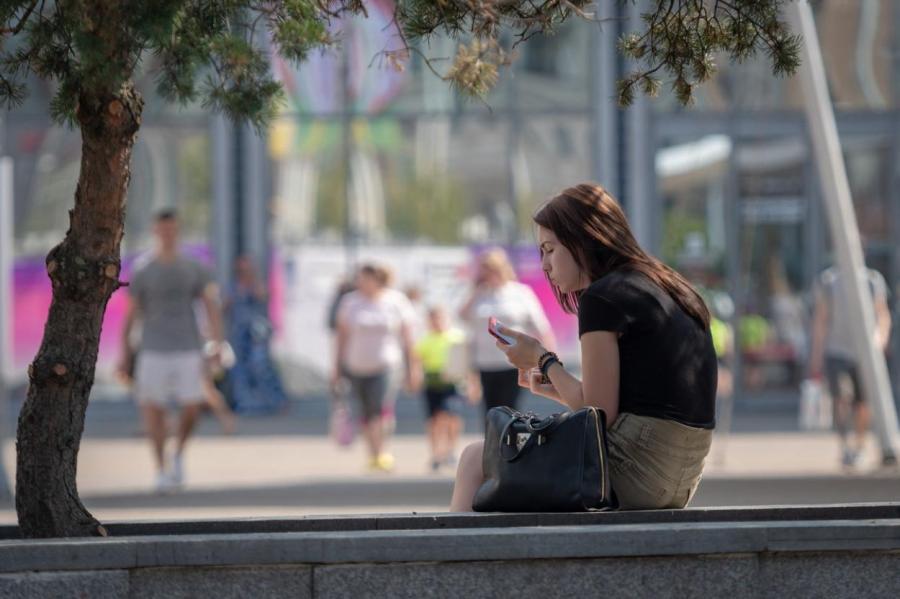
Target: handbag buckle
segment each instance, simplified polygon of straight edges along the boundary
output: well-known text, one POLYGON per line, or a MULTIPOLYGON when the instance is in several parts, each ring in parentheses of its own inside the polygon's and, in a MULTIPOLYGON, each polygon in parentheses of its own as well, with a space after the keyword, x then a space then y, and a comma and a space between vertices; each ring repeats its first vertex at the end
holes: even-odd
MULTIPOLYGON (((526 432, 515 433, 515 445, 517 450, 520 451, 532 436, 532 433, 526 432)), ((540 446, 546 443, 547 439, 545 435, 541 434, 537 434, 537 445, 540 446)), ((511 433, 507 433, 505 441, 507 446, 513 446, 513 437, 511 433)))
MULTIPOLYGON (((521 451, 521 450, 527 442, 531 435, 531 433, 525 432, 515 433, 514 441, 517 451, 521 451)), ((513 438, 510 434, 507 437, 507 444, 511 446, 513 443, 513 438)))

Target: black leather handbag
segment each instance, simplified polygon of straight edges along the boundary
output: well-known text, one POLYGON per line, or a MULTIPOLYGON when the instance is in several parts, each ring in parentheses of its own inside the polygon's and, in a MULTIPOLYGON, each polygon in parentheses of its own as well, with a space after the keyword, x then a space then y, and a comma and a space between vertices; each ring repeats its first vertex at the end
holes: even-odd
POLYGON ((483 456, 484 482, 476 493, 473 504, 475 511, 524 512, 552 512, 602 510, 615 508, 609 480, 605 416, 602 410, 591 407, 541 418, 531 413, 524 414, 506 407, 495 407, 488 411, 483 456))

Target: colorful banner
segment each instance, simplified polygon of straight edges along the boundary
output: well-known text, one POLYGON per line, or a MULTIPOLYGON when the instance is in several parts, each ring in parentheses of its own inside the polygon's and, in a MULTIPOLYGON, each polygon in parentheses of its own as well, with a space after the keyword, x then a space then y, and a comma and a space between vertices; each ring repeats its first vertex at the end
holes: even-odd
MULTIPOLYGON (((275 345, 281 358, 306 363, 325 374, 330 366, 330 335, 326 327, 326 315, 334 290, 346 271, 344 251, 331 246, 273 250, 269 282, 271 316, 275 330, 275 345)), ((365 248, 366 259, 395 266, 400 287, 418 286, 424 293, 424 304, 443 303, 453 315, 466 296, 478 256, 488 247, 420 247, 389 246, 365 248)), ((13 269, 13 372, 21 381, 40 345, 51 300, 51 288, 42 257, 16 259, 13 269)), ((533 245, 506 248, 520 281, 532 287, 540 301, 556 336, 559 354, 569 364, 578 364, 579 352, 576 318, 562 311, 541 269, 539 253, 533 245)), ((119 289, 111 298, 107 307, 101 335, 97 369, 99 379, 110 375, 119 357, 123 321, 127 304, 127 289, 119 289)), ((212 264, 212 253, 207 246, 195 245, 184 248, 187 254, 206 264, 212 264)), ((123 280, 129 280, 139 254, 123 258, 123 280)))

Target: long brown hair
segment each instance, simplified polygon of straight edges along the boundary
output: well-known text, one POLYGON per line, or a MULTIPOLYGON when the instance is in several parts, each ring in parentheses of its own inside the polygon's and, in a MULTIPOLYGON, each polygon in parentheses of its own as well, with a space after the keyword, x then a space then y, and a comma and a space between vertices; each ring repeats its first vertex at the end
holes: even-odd
MULTIPOLYGON (((612 196, 600 185, 585 183, 564 190, 535 213, 533 220, 536 224, 553 232, 561 244, 567 248, 580 268, 593 282, 610 272, 620 269, 630 269, 641 273, 661 288, 690 316, 705 328, 709 327, 710 313, 700 295, 681 275, 644 251, 636 241, 622 209, 612 196)), ((576 314, 580 292, 564 293, 551 283, 558 301, 565 311, 576 314)))

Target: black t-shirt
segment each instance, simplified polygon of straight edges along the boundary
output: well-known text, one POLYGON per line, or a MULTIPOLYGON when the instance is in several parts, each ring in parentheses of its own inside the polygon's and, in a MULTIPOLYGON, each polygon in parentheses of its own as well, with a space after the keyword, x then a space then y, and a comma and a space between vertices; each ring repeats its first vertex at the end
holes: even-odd
MULTIPOLYGON (((635 414, 673 420, 689 426, 711 429, 715 424, 715 405, 717 378, 717 360, 710 332, 688 314, 661 288, 644 275, 635 271, 622 269, 609 273, 591 284, 579 297, 579 335, 594 331, 620 332, 618 342, 620 357, 619 412, 635 414)), ((589 369, 591 364, 582 364, 583 369, 589 369)))

